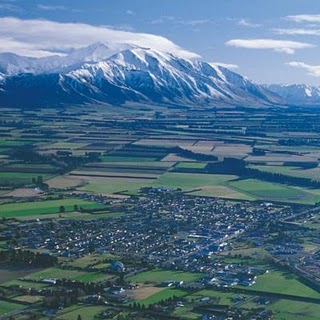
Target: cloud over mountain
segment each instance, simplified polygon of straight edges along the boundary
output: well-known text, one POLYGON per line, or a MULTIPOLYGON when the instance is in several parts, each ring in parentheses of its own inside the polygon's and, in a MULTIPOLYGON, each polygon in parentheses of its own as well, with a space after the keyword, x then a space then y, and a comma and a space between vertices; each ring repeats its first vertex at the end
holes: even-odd
POLYGON ((17 54, 35 57, 41 57, 55 54, 62 55, 71 51, 71 50, 90 45, 94 42, 101 41, 109 45, 107 46, 115 52, 125 49, 129 46, 136 46, 150 48, 172 53, 178 56, 189 59, 199 57, 196 53, 186 50, 164 37, 146 33, 138 33, 129 31, 117 30, 109 26, 97 26, 81 23, 64 23, 45 20, 24 20, 12 17, 4 17, 0 19, 0 52, 13 52, 17 54))
POLYGON ((235 47, 251 49, 269 49, 278 52, 290 54, 294 54, 297 49, 313 48, 314 46, 313 44, 302 42, 292 41, 286 40, 264 39, 232 39, 227 42, 226 45, 235 47))

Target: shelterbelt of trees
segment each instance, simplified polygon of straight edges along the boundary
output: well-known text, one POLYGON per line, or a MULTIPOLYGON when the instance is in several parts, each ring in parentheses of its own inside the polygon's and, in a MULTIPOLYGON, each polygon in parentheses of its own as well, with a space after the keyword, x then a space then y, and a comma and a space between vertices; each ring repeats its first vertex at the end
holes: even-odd
POLYGON ((34 267, 50 267, 55 265, 58 263, 58 259, 55 257, 48 254, 35 253, 29 250, 10 250, 6 251, 0 251, 0 263, 4 262, 7 263, 14 263, 30 265, 34 267))
MULTIPOLYGON (((267 172, 252 168, 248 168, 246 162, 240 159, 226 158, 223 161, 214 163, 209 163, 205 169, 207 173, 222 174, 228 174, 237 175, 242 178, 252 178, 270 182, 273 182, 291 185, 307 187, 314 188, 320 188, 320 181, 314 180, 308 178, 300 177, 289 176, 284 174, 278 173, 267 172)), ((300 165, 303 166, 303 164, 300 165)))

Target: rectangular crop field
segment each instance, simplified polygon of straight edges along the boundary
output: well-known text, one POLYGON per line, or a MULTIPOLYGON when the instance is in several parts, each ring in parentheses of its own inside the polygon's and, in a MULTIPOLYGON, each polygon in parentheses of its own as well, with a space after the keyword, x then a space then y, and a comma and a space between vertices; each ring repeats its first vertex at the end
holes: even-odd
POLYGON ((86 283, 91 282, 97 282, 109 279, 113 276, 109 275, 108 275, 102 272, 90 272, 74 270, 68 270, 56 268, 50 268, 43 271, 36 273, 30 275, 26 277, 26 279, 35 280, 39 280, 47 278, 62 279, 69 279, 84 282, 86 283))
POLYGON ((74 209, 74 204, 85 209, 89 209, 104 208, 104 205, 78 199, 62 199, 60 200, 49 200, 45 201, 25 202, 18 203, 4 204, 0 205, 0 217, 15 217, 32 215, 43 214, 48 214, 55 213, 59 212, 61 206, 64 206, 66 212, 72 212, 74 209))
POLYGON ((254 198, 259 199, 267 199, 271 201, 283 201, 287 202, 308 203, 313 203, 317 202, 319 198, 319 194, 314 194, 313 189, 293 187, 282 184, 267 182, 255 179, 245 179, 243 180, 231 181, 227 183, 228 186, 238 191, 246 194, 254 198))
POLYGON ((151 270, 153 271, 149 271, 143 272, 128 278, 129 282, 144 283, 151 283, 160 284, 164 281, 168 280, 177 281, 192 282, 197 280, 201 278, 201 274, 186 272, 177 271, 157 270, 151 270))

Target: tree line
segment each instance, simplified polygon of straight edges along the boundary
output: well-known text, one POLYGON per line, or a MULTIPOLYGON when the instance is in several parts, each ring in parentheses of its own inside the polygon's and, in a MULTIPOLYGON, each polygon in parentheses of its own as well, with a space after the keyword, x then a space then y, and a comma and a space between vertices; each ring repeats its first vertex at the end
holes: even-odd
POLYGON ((17 250, 11 249, 13 250, 1 251, 0 252, 0 262, 6 262, 30 265, 36 267, 50 267, 55 265, 59 262, 58 261, 57 257, 52 256, 48 254, 36 253, 33 252, 29 250, 17 250))
POLYGON ((302 177, 289 176, 281 173, 267 172, 252 168, 248 168, 246 162, 241 159, 226 158, 222 161, 217 163, 211 163, 207 165, 206 170, 208 173, 221 174, 228 174, 237 175, 243 178, 252 178, 270 182, 299 186, 313 188, 320 188, 320 181, 314 180, 308 178, 302 177))

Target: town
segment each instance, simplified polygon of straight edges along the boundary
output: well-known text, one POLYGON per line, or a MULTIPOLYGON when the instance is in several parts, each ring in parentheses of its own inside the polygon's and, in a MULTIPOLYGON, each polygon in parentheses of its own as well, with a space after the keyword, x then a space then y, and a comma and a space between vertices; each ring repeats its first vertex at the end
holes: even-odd
MULTIPOLYGON (((273 312, 264 307, 273 297, 272 293, 260 295, 257 301, 259 308, 251 312, 230 308, 216 310, 214 297, 202 296, 198 302, 191 303, 174 295, 160 307, 149 305, 148 312, 135 302, 135 294, 144 287, 149 287, 147 279, 143 286, 140 279, 150 271, 164 273, 155 287, 193 293, 211 289, 226 295, 230 290, 238 295, 234 297, 236 305, 246 304, 249 298, 247 288, 254 289, 261 276, 268 273, 276 267, 281 269, 290 268, 300 277, 310 282, 317 289, 317 279, 312 274, 317 272, 319 256, 304 252, 304 248, 299 239, 299 227, 289 222, 293 216, 298 215, 300 219, 313 219, 318 210, 305 212, 305 208, 260 201, 253 203, 248 201, 234 202, 217 198, 194 196, 183 193, 181 189, 159 188, 142 188, 139 195, 123 198, 112 198, 105 196, 95 196, 84 193, 71 193, 67 196, 84 200, 96 201, 109 207, 116 211, 112 217, 99 217, 99 210, 90 213, 95 219, 63 219, 62 213, 58 219, 47 218, 25 221, 19 224, 13 219, 7 218, 2 220, 3 230, 0 234, 0 239, 6 239, 8 252, 25 252, 37 250, 38 254, 61 260, 60 265, 61 273, 85 271, 94 279, 97 275, 101 282, 86 285, 76 280, 64 280, 50 272, 36 277, 26 277, 19 280, 20 285, 9 285, 2 293, 5 297, 17 292, 34 296, 46 296, 45 303, 53 308, 58 307, 62 310, 76 301, 97 306, 113 304, 109 314, 112 319, 119 310, 130 310, 133 314, 146 313, 150 316, 163 313, 169 319, 169 313, 186 305, 195 310, 207 310, 202 319, 260 319, 271 319, 273 312), (51 300, 62 290, 68 290, 74 299, 51 300), (95 257, 87 266, 75 267, 71 261, 76 261, 90 257, 95 257), (84 286, 86 291, 79 295, 78 290, 84 286), (28 286, 33 287, 32 292, 28 291, 28 286), (241 245, 246 249, 238 250, 241 245)), ((310 232, 310 237, 317 243, 317 235, 310 232)), ((100 315, 104 320, 109 312, 104 311, 100 315)), ((55 268, 58 260, 48 262, 55 268)), ((310 302, 318 303, 316 298, 310 298, 310 302)), ((286 298, 297 298, 290 295, 282 295, 286 298)))

